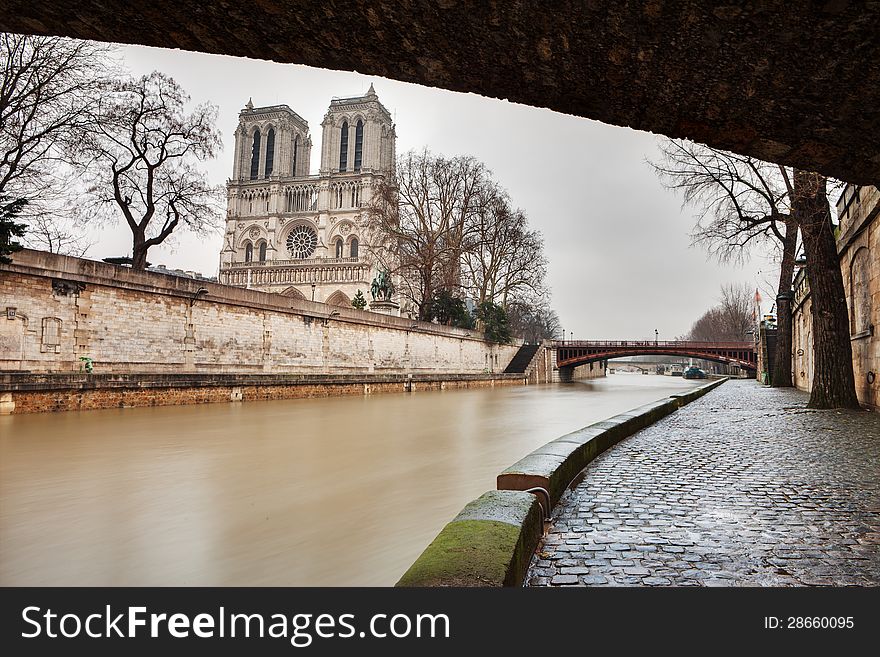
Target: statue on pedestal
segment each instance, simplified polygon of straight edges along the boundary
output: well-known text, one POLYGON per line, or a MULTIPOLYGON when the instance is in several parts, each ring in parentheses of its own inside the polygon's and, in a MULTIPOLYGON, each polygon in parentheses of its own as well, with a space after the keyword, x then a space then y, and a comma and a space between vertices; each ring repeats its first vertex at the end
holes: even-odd
POLYGON ((385 301, 390 301, 394 291, 394 287, 391 279, 390 272, 386 269, 379 269, 371 284, 371 294, 374 301, 380 300, 385 301))

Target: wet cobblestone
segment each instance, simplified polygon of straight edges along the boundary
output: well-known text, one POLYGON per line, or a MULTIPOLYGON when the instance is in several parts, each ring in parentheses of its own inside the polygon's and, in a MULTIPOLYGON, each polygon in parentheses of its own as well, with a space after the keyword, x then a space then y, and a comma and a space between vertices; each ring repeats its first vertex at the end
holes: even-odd
POLYGON ((588 466, 584 480, 564 496, 554 512, 552 526, 533 559, 525 582, 529 586, 759 586, 880 585, 880 413, 807 410, 807 395, 798 391, 765 388, 752 381, 730 381, 611 449, 588 466))

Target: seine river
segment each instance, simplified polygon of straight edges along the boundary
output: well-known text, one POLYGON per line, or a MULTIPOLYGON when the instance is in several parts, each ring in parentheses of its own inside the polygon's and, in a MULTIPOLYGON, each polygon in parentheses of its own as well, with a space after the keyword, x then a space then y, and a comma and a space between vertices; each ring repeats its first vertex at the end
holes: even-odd
POLYGON ((568 432, 695 385, 680 378, 617 373, 604 379, 569 384, 378 395, 374 396, 56 413, 0 417, 0 585, 318 585, 392 585, 435 535, 468 501, 495 487, 495 475, 533 449, 568 432))

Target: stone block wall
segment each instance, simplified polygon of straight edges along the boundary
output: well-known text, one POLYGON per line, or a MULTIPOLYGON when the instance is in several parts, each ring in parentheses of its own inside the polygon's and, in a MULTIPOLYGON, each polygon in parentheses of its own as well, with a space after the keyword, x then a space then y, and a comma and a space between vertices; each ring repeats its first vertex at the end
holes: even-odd
POLYGON ((0 267, 0 371, 73 372, 81 369, 83 356, 93 359, 95 373, 137 373, 194 372, 295 374, 350 373, 354 374, 403 373, 491 374, 503 372, 520 345, 497 345, 486 342, 474 332, 196 280, 149 272, 141 272, 100 262, 28 250, 14 254, 13 264, 0 267))

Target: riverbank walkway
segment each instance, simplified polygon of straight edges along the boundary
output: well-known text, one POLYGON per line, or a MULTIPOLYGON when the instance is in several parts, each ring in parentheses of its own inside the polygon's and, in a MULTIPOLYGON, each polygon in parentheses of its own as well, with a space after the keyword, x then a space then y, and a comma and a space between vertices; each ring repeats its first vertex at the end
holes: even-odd
POLYGON ((732 380, 652 426, 621 442, 590 464, 581 483, 567 492, 554 511, 551 529, 538 548, 526 578, 527 586, 745 586, 880 585, 880 413, 807 410, 808 396, 800 391, 765 388, 753 381, 732 380))

